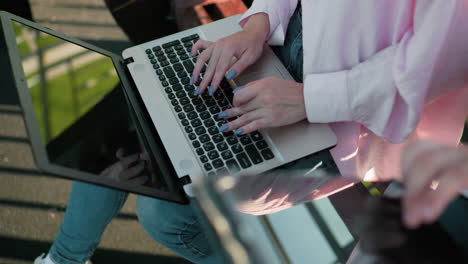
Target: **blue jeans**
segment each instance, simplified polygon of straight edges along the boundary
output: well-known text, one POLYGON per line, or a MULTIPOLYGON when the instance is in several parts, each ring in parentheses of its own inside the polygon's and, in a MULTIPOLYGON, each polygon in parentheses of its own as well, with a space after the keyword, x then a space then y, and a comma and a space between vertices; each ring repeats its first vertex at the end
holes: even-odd
MULTIPOLYGON (((83 263, 90 258, 100 241, 103 232, 108 224, 117 214, 127 199, 128 193, 121 191, 82 182, 74 182, 67 208, 62 224, 49 253, 54 261, 60 264, 70 264, 83 263)), ((191 205, 182 205, 155 199, 144 196, 137 196, 137 217, 144 228, 152 238, 181 256, 195 263, 220 263, 218 257, 209 246, 207 234, 200 223, 197 213, 191 205)))

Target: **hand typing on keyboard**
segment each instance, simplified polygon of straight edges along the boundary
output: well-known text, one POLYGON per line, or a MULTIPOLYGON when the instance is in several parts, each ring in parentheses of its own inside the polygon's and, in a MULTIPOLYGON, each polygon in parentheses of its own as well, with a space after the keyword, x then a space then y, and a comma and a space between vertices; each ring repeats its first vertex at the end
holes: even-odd
POLYGON ((245 25, 244 30, 227 37, 221 39, 213 43, 205 40, 200 40, 193 45, 191 54, 195 57, 200 49, 205 49, 199 56, 192 74, 195 83, 199 80, 199 76, 206 63, 208 64, 202 80, 196 93, 204 93, 209 85, 208 92, 212 96, 225 76, 229 80, 240 74, 250 65, 257 61, 262 53, 264 44, 266 40, 269 30, 268 19, 267 15, 262 13, 251 16, 245 25), (233 57, 238 59, 231 67, 233 57))
POLYGON ((224 132, 234 131, 235 134, 239 135, 252 132, 264 127, 279 127, 295 123, 306 118, 306 111, 304 101, 303 88, 303 84, 274 77, 269 77, 248 84, 244 87, 235 88, 234 93, 233 107, 220 113, 219 117, 228 119, 239 116, 237 119, 223 125, 220 130, 224 132))

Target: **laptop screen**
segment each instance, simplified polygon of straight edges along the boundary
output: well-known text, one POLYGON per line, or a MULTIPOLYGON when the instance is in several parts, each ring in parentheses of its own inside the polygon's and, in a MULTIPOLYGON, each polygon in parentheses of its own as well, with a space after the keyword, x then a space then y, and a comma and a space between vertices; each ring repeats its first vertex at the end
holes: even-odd
POLYGON ((23 69, 42 141, 45 147, 50 163, 60 166, 90 173, 105 175, 117 180, 124 178, 127 183, 133 182, 151 186, 151 178, 146 175, 144 180, 139 176, 128 174, 122 175, 124 168, 116 169, 115 164, 122 159, 130 160, 128 167, 134 167, 142 164, 141 159, 145 159, 125 98, 116 69, 110 57, 12 20, 18 50, 20 54, 23 69))

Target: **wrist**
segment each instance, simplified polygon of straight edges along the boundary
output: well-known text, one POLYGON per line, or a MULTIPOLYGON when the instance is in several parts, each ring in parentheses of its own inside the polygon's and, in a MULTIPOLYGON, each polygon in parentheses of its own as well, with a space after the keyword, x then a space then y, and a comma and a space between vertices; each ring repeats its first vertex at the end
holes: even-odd
POLYGON ((268 14, 264 13, 258 13, 249 17, 248 21, 246 23, 243 28, 243 31, 250 34, 254 35, 257 38, 263 42, 266 42, 269 34, 270 28, 268 16, 268 14))

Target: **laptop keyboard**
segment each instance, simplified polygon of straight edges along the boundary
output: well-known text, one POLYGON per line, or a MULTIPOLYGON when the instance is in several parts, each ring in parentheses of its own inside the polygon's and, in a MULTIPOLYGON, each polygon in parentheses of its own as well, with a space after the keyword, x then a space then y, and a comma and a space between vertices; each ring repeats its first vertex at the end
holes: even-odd
POLYGON ((226 120, 217 118, 218 113, 232 107, 233 96, 230 85, 224 79, 214 95, 210 96, 206 93, 196 96, 194 95, 195 85, 199 85, 206 69, 206 65, 202 68, 202 73, 196 84, 190 86, 190 75, 193 71, 197 57, 190 57, 191 47, 199 38, 198 33, 179 39, 146 50, 147 57, 150 61, 177 116, 195 151, 209 176, 218 174, 235 173, 274 158, 274 155, 261 133, 257 132, 243 135, 236 135, 231 132, 223 133, 217 128, 228 122, 226 120))

